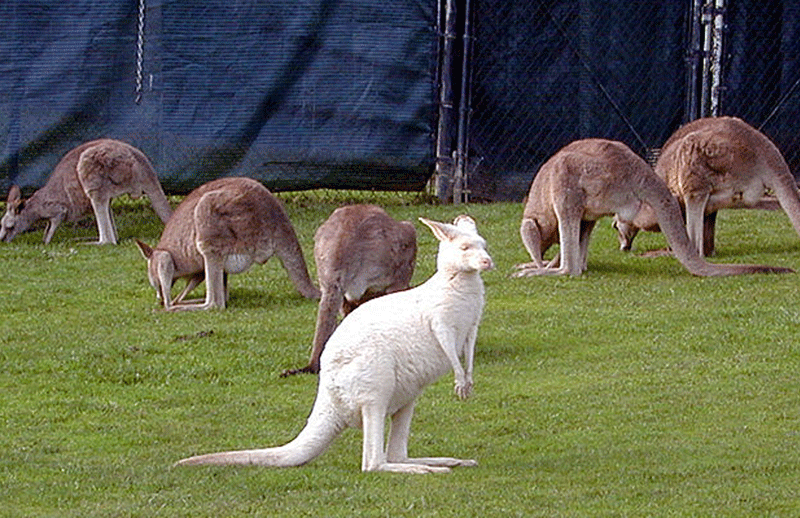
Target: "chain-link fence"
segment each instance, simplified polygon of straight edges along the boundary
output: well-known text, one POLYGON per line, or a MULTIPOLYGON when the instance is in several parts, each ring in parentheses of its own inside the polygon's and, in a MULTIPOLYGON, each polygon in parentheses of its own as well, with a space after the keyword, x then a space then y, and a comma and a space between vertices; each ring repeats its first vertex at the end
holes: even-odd
POLYGON ((776 0, 755 0, 648 2, 608 0, 474 0, 458 7, 469 10, 467 29, 468 68, 469 106, 464 112, 469 116, 462 152, 463 171, 456 170, 453 176, 466 175, 466 189, 471 200, 522 200, 538 167, 561 147, 578 138, 599 137, 621 140, 648 159, 680 124, 698 117, 715 114, 739 116, 768 134, 779 146, 795 171, 800 167, 800 143, 793 127, 800 109, 800 70, 798 40, 800 33, 800 5, 776 0))
POLYGON ((720 97, 721 114, 739 116, 768 135, 777 144, 796 176, 800 173, 800 133, 797 128, 800 117, 800 3, 791 1, 766 0, 762 1, 729 1, 724 11, 725 29, 723 36, 724 59, 722 65, 722 79, 720 97))

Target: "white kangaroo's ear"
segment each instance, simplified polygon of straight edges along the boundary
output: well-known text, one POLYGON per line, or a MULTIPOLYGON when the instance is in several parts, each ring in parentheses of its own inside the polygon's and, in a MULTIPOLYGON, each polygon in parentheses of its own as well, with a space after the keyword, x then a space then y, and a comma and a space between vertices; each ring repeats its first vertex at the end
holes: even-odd
POLYGON ((419 220, 424 224, 430 228, 436 238, 440 241, 445 241, 452 240, 455 236, 454 227, 450 224, 433 221, 420 217, 419 220))
POLYGON ((457 227, 463 230, 477 233, 477 227, 476 223, 472 217, 463 214, 458 216, 454 219, 453 224, 457 227))
POLYGON ((153 249, 149 245, 137 239, 135 241, 140 251, 144 258, 149 260, 153 254, 153 249))

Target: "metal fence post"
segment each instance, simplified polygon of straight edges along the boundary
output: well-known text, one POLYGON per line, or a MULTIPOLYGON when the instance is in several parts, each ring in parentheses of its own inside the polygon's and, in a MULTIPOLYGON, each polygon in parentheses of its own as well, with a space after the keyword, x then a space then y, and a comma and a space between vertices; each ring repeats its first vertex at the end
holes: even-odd
POLYGON ((711 106, 711 116, 715 117, 719 115, 720 109, 721 85, 722 73, 721 69, 722 65, 723 52, 724 0, 715 0, 715 6, 713 20, 713 27, 712 32, 713 36, 712 65, 711 106))
POLYGON ((701 104, 700 117, 718 116, 720 109, 721 81, 722 77, 721 66, 722 68, 724 13, 724 0, 715 0, 702 6, 701 22, 704 26, 703 61, 701 104))
POLYGON ((702 21, 701 16, 703 0, 693 0, 691 12, 689 18, 688 42, 689 46, 686 59, 688 68, 686 87, 687 98, 686 105, 685 122, 693 120, 699 117, 700 111, 700 98, 698 90, 698 73, 701 68, 701 64, 703 60, 703 53, 701 37, 702 21))
POLYGON ((435 194, 441 202, 446 202, 452 197, 454 174, 454 162, 451 155, 452 145, 454 110, 452 77, 454 57, 454 47, 456 36, 456 0, 446 0, 446 6, 441 59, 440 68, 439 99, 439 119, 437 133, 435 176, 435 194))
POLYGON ((471 17, 470 0, 464 0, 464 25, 462 43, 462 71, 458 118, 457 145, 455 156, 455 170, 453 190, 453 204, 465 203, 469 202, 468 172, 469 174, 468 139, 467 135, 469 126, 470 111, 471 51, 472 39, 470 17, 471 17))

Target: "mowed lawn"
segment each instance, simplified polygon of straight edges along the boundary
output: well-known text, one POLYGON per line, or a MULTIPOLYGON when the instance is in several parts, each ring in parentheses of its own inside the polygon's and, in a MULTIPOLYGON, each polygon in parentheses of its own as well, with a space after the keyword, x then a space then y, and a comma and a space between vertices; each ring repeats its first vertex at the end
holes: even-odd
MULTIPOLYGON (((43 246, 41 229, 0 244, 0 366, 0 517, 109 517, 364 516, 373 517, 800 516, 800 274, 707 278, 691 277, 673 257, 645 258, 637 254, 665 246, 661 234, 639 235, 632 254, 620 252, 608 218, 597 225, 590 248, 588 273, 580 278, 510 278, 514 264, 529 260, 518 235, 522 205, 507 203, 439 206, 416 194, 322 192, 281 194, 299 236, 313 278, 313 232, 337 205, 357 201, 376 201, 396 218, 414 220, 420 244, 414 285, 427 279, 435 268, 436 240, 416 217, 449 220, 463 211, 475 218, 498 268, 485 274, 487 302, 478 337, 474 396, 463 403, 455 398, 451 374, 428 388, 418 403, 409 446, 411 456, 452 456, 477 459, 478 465, 441 476, 360 473, 361 431, 347 430, 326 453, 304 467, 283 469, 231 467, 173 468, 175 460, 198 453, 284 444, 302 428, 316 394, 316 376, 279 377, 283 369, 305 365, 314 331, 316 303, 298 296, 277 259, 230 278, 230 302, 225 311, 166 313, 158 307, 133 237, 155 245, 162 227, 146 202, 118 201, 113 204, 121 245, 98 247, 81 243, 97 236, 93 218, 58 229, 51 245, 43 246)), ((716 262, 769 264, 800 269, 800 240, 783 212, 725 211, 718 217, 716 262)))

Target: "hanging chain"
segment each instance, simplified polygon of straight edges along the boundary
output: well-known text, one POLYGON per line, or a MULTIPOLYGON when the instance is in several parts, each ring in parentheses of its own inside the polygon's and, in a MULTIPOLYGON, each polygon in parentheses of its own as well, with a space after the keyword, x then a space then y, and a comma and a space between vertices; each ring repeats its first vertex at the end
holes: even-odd
POLYGON ((144 41, 145 9, 145 0, 139 0, 138 15, 138 29, 136 55, 136 87, 135 91, 136 95, 135 100, 135 104, 140 104, 142 98, 143 82, 143 63, 144 41))

